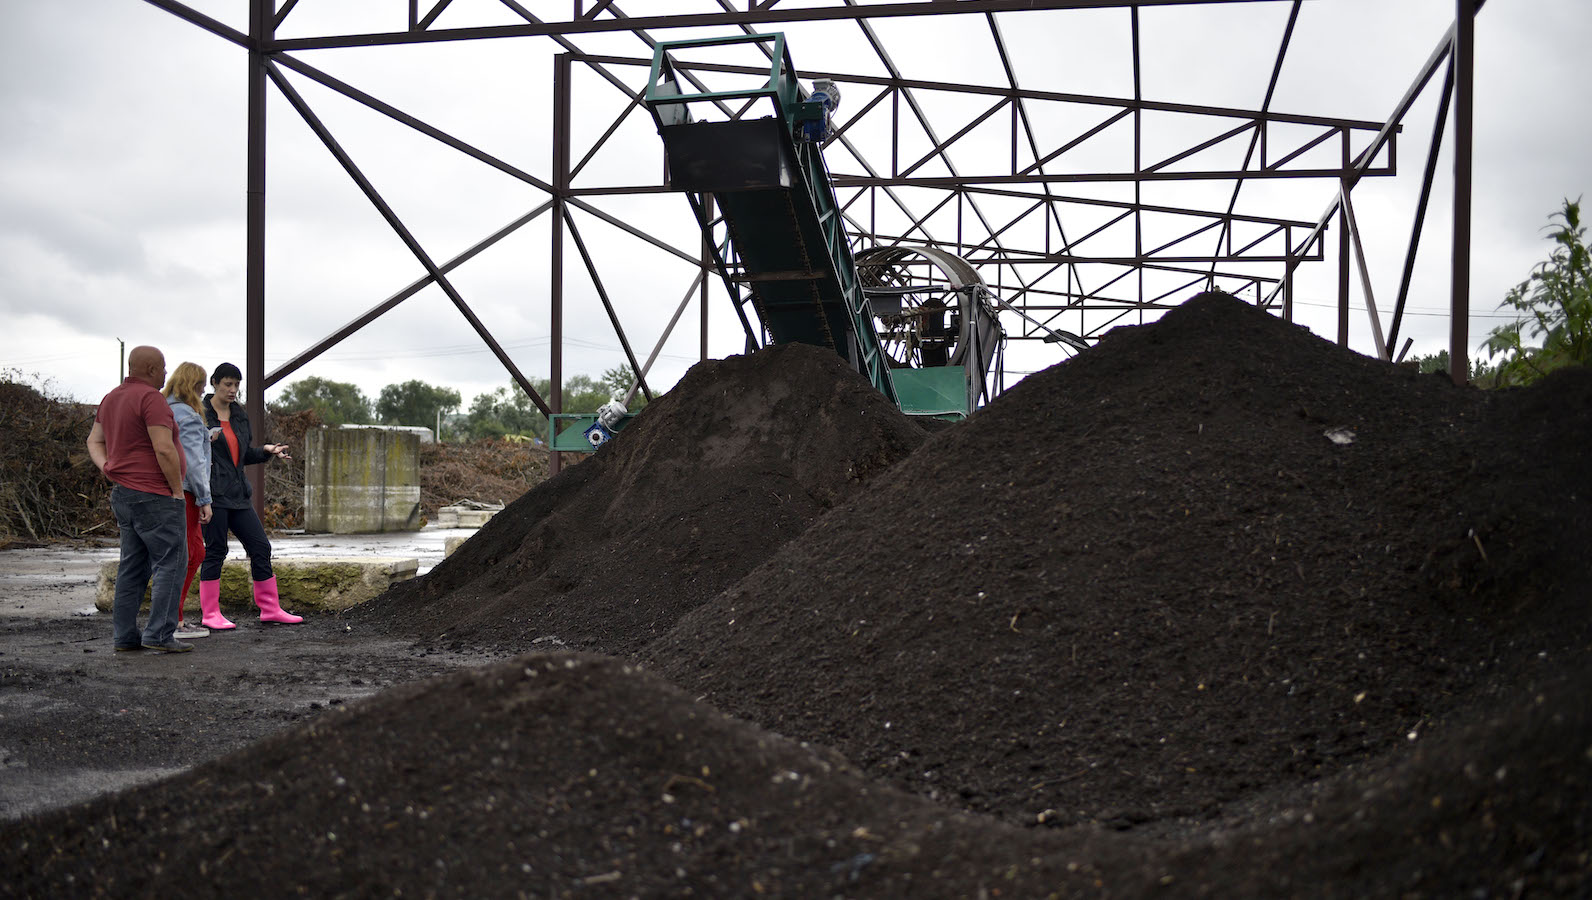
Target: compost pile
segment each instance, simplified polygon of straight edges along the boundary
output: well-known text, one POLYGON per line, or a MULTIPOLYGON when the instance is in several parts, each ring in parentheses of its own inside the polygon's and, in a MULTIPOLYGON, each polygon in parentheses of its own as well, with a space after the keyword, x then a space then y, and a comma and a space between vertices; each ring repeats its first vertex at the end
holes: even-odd
POLYGON ((462 442, 420 444, 421 508, 426 517, 434 517, 438 509, 468 500, 484 503, 507 504, 547 478, 549 452, 526 441, 500 439, 480 439, 462 442))
POLYGON ((85 442, 94 422, 94 408, 53 397, 0 371, 0 549, 63 540, 117 536, 108 501, 110 485, 88 456, 85 442))
MULTIPOLYGON (((671 596, 631 595, 662 612, 626 618, 624 605, 593 591, 590 644, 612 655, 542 653, 391 690, 162 783, 1 828, 19 873, 0 893, 206 896, 236 884, 270 884, 281 894, 379 896, 1241 896, 1586 896, 1592 889, 1592 641, 1585 548, 1592 544, 1592 371, 1570 370, 1525 391, 1486 395, 1358 357, 1224 296, 1200 296, 1149 326, 1115 330, 1093 351, 1030 379, 856 490, 724 590, 688 609, 671 596)), ((569 629, 580 610, 542 611, 542 592, 501 600, 545 573, 547 553, 648 552, 627 533, 595 530, 653 502, 680 509, 676 526, 648 532, 678 559, 648 591, 691 590, 680 537, 730 508, 724 481, 753 494, 765 484, 723 462, 761 445, 727 426, 787 436, 815 426, 812 404, 752 402, 786 377, 766 353, 698 369, 603 452, 527 494, 432 574, 360 611, 371 621, 467 621, 483 603, 569 629)), ((853 375, 821 372, 780 390, 818 394, 858 384, 853 375)), ((775 506, 710 539, 740 542, 775 506)))
POLYGON ((392 633, 460 646, 528 648, 535 644, 629 654, 668 629, 678 617, 735 582, 827 511, 921 444, 925 434, 830 350, 795 344, 695 366, 671 391, 646 407, 622 433, 624 437, 519 497, 424 578, 398 585, 353 615, 392 633))
MULTIPOLYGON (((95 406, 58 398, 0 373, 0 549, 75 540, 116 539, 117 531, 108 501, 111 485, 93 464, 84 445, 94 420, 95 406)), ((421 445, 422 514, 434 517, 438 508, 464 500, 507 502, 546 478, 548 452, 527 444, 496 440, 421 445)), ((289 444, 291 459, 265 464, 266 498, 264 524, 273 531, 302 528, 304 517, 304 448, 306 432, 325 424, 313 408, 293 412, 267 411, 265 430, 257 440, 289 444)))
POLYGON ((265 414, 264 433, 257 438, 262 444, 266 442, 288 444, 289 459, 274 459, 263 465, 266 499, 263 522, 268 529, 281 530, 302 528, 304 523, 304 502, 306 433, 325 425, 317 410, 311 408, 290 412, 274 411, 268 408, 265 414))
POLYGON ((1517 395, 1490 395, 1360 357, 1222 294, 1187 302, 1150 327, 1114 330, 1092 353, 1030 379, 905 462, 860 502, 840 510, 725 594, 687 617, 646 656, 693 696, 782 733, 830 744, 869 771, 938 800, 1017 821, 1126 827, 1216 816, 1242 796, 1315 779, 1372 758, 1443 722, 1460 702, 1535 669, 1540 653, 1585 652, 1589 620, 1581 559, 1589 541, 1588 460, 1592 399, 1586 369, 1532 391, 1553 415, 1530 415, 1517 395))

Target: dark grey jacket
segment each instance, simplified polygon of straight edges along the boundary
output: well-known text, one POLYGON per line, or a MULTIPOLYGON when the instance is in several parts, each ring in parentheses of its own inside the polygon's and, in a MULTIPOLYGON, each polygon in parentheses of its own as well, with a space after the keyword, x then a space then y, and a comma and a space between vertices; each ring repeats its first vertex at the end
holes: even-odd
MULTIPOLYGON (((263 463, 273 458, 271 453, 252 445, 252 430, 243 406, 235 401, 230 406, 230 424, 239 444, 241 464, 235 465, 224 437, 218 437, 212 445, 210 483, 213 506, 229 509, 242 509, 251 505, 252 489, 242 470, 242 466, 263 463)), ((207 394, 202 402, 207 427, 218 427, 220 422, 212 406, 213 394, 207 394)))

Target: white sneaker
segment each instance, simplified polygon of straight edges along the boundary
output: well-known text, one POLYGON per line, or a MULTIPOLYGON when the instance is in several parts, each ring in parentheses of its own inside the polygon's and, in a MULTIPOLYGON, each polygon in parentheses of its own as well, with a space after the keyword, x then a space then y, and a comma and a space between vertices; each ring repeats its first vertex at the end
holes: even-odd
POLYGON ((200 638, 209 636, 210 632, 207 628, 191 623, 185 622, 180 624, 174 634, 174 637, 180 639, 187 639, 200 638))

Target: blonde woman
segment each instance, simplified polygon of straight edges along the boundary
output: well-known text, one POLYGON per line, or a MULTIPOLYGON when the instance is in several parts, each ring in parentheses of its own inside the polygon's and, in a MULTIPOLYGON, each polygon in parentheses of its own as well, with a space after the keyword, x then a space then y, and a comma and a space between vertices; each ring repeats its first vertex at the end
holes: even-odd
MULTIPOLYGON (((205 549, 200 527, 212 519, 212 501, 209 481, 211 468, 211 441, 203 415, 199 412, 201 392, 206 382, 206 374, 203 368, 191 362, 182 362, 170 375, 162 392, 177 424, 178 443, 185 458, 186 466, 183 481, 186 516, 187 567, 179 603, 176 638, 204 637, 209 634, 207 627, 185 626, 182 620, 182 609, 195 575, 203 561, 205 549)), ((223 617, 217 603, 202 605, 202 622, 204 626, 216 628, 233 628, 233 624, 223 617)))

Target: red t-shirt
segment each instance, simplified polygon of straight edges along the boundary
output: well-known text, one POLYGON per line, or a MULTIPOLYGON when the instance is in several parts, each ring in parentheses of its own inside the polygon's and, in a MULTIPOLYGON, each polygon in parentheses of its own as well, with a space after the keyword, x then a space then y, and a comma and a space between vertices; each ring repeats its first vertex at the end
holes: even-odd
MULTIPOLYGON (((105 473, 115 483, 134 490, 170 496, 172 491, 161 469, 148 433, 148 427, 162 426, 170 430, 174 447, 178 440, 176 423, 169 406, 160 392, 146 383, 130 377, 105 396, 96 412, 95 421, 100 424, 106 445, 107 458, 105 473)), ((187 464, 180 449, 177 453, 180 480, 187 464)))

